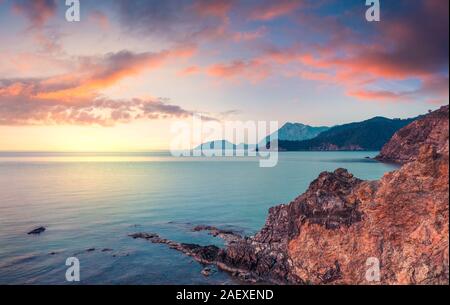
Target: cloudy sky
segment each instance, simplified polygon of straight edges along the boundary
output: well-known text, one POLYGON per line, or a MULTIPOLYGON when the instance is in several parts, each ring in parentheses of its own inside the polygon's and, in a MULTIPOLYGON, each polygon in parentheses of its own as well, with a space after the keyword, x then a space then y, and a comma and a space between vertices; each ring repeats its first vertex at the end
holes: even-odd
POLYGON ((365 18, 365 0, 121 0, 96 1, 81 0, 81 22, 66 22, 64 0, 0 0, 0 150, 132 151, 168 148, 171 136, 170 127, 174 120, 187 120, 192 113, 199 112, 214 120, 278 120, 280 125, 288 121, 316 125, 331 125, 367 119, 379 115, 390 117, 411 117, 448 103, 449 0, 381 0, 381 21, 368 23, 365 18))

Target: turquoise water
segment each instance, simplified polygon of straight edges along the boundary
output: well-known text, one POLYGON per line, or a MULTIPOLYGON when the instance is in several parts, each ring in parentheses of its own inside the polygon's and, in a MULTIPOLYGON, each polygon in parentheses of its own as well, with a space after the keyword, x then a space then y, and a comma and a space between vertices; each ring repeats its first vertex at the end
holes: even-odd
POLYGON ((220 241, 202 232, 192 232, 190 228, 201 223, 238 230, 246 234, 253 234, 264 224, 268 208, 274 205, 289 202, 304 191, 320 172, 344 167, 362 179, 376 179, 395 167, 384 164, 364 158, 376 156, 376 152, 291 152, 280 153, 278 165, 273 168, 260 168, 257 162, 215 159, 174 158, 165 153, 107 154, 34 153, 0 153, 0 284, 65 284, 66 258, 75 255, 81 262, 81 284, 209 284, 234 283, 227 273, 217 272, 207 278, 200 274, 202 266, 191 259, 167 247, 142 240, 134 240, 126 235, 137 231, 156 232, 163 237, 182 242, 222 245, 220 241), (40 235, 34 236, 25 234, 37 226, 44 226, 48 229, 40 235), (105 247, 113 251, 102 252, 105 247), (87 252, 90 247, 96 250, 87 252))

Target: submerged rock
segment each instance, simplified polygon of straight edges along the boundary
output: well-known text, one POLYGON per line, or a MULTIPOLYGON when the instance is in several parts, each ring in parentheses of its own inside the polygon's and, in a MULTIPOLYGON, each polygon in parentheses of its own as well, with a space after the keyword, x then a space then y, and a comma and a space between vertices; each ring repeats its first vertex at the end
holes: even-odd
POLYGON ((35 235, 40 234, 46 230, 46 228, 42 226, 40 227, 39 227, 27 233, 29 235, 35 235))
POLYGON ((241 235, 231 230, 226 230, 217 228, 217 227, 206 225, 196 225, 192 230, 196 232, 203 231, 209 231, 209 234, 215 237, 218 237, 224 240, 225 242, 230 243, 235 242, 241 239, 242 239, 241 235))
POLYGON ((206 277, 207 277, 211 275, 217 271, 214 270, 210 267, 206 267, 202 269, 201 274, 205 276, 206 277))
POLYGON ((171 248, 181 252, 192 257, 197 261, 206 264, 210 264, 215 262, 219 253, 222 250, 216 246, 212 245, 206 246, 202 246, 195 244, 185 243, 181 243, 162 238, 157 234, 153 233, 139 232, 137 233, 129 234, 129 236, 135 239, 144 239, 149 241, 153 243, 166 244, 171 248))

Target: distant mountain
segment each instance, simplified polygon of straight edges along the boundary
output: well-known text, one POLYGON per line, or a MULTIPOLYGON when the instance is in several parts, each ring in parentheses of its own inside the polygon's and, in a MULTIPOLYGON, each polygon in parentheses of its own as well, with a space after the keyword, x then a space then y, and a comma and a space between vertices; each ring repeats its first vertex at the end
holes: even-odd
POLYGON ((375 117, 365 121, 335 126, 321 133, 316 138, 300 141, 293 141, 279 140, 278 146, 280 151, 325 151, 348 150, 380 150, 389 140, 396 131, 411 123, 415 119, 390 119, 382 117, 375 117))
MULTIPOLYGON (((390 119, 383 117, 375 117, 368 120, 335 126, 330 128, 324 126, 318 127, 314 127, 298 123, 287 123, 278 130, 278 150, 283 151, 373 151, 380 150, 386 144, 396 131, 404 127, 417 118, 403 119, 390 119)), ((237 145, 225 140, 217 140, 204 143, 196 149, 207 150, 216 149, 222 146, 222 150, 229 149, 245 150, 250 149, 259 149, 255 145, 242 143, 237 145)), ((269 137, 267 137, 257 145, 261 148, 268 141, 269 137)), ((275 134, 272 134, 271 140, 274 140, 275 134)))
POLYGON ((204 143, 200 145, 195 148, 197 150, 207 150, 218 149, 219 147, 223 149, 235 149, 236 147, 236 145, 226 140, 214 140, 216 141, 211 141, 204 143))
MULTIPOLYGON (((277 132, 278 140, 294 141, 298 141, 310 139, 314 138, 322 132, 327 130, 330 128, 325 126, 315 127, 298 123, 290 123, 288 122, 280 128, 277 132)), ((221 147, 222 150, 229 149, 245 150, 250 149, 257 149, 258 146, 262 148, 269 139, 269 135, 257 145, 255 144, 248 144, 242 143, 237 145, 230 142, 226 140, 220 140, 210 141, 202 144, 196 147, 197 150, 212 150, 221 147)), ((270 140, 275 140, 275 133, 271 135, 270 140)))
POLYGON ((197 150, 212 150, 216 149, 229 150, 240 150, 253 149, 257 146, 255 145, 248 144, 242 143, 237 145, 230 142, 226 140, 214 140, 216 141, 211 141, 204 143, 200 145, 195 148, 197 150))
POLYGON ((284 125, 278 130, 278 140, 289 141, 299 141, 311 139, 317 137, 321 133, 329 129, 329 127, 322 126, 318 127, 315 127, 298 123, 289 123, 289 122, 284 125))

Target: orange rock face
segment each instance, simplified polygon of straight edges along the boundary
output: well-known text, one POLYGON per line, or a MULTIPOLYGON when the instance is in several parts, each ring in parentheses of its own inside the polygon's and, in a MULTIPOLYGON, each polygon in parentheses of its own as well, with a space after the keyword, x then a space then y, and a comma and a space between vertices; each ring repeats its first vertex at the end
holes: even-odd
POLYGON ((428 144, 434 147, 438 150, 442 149, 448 139, 449 131, 449 105, 442 107, 438 110, 431 113, 415 121, 401 129, 393 135, 392 139, 383 147, 380 153, 376 158, 381 161, 385 161, 399 163, 404 163, 414 161, 418 157, 420 148, 424 144, 428 144))
MULTIPOLYGON (((406 154, 395 154, 406 164, 400 169, 387 174, 379 181, 363 181, 345 192, 334 190, 341 195, 340 201, 355 205, 355 211, 361 214, 361 220, 331 229, 324 225, 310 220, 298 223, 298 234, 288 241, 288 255, 292 262, 294 274, 306 282, 317 284, 329 283, 354 284, 449 284, 449 153, 448 130, 448 107, 446 107, 447 115, 442 121, 442 109, 406 127, 407 132, 400 130, 387 146, 401 148, 407 146, 406 154), (413 142, 409 135, 421 133, 416 128, 426 129, 427 137, 419 140, 423 143, 413 142), (379 282, 366 273, 373 271, 371 261, 379 262, 379 282), (401 136, 407 135, 408 141, 401 136), (418 150, 416 154, 409 153, 418 150)), ((300 205, 312 200, 318 200, 323 197, 317 191, 316 194, 302 195, 290 205, 300 205)), ((348 179, 348 173, 335 173, 335 179, 348 179)), ((385 154, 390 150, 384 148, 385 154)))
POLYGON ((378 181, 365 181, 358 179, 343 169, 337 169, 334 173, 325 172, 312 182, 307 191, 289 204, 271 208, 265 226, 255 236, 229 245, 220 260, 225 264, 249 272, 256 278, 282 283, 339 284, 449 284, 449 160, 448 107, 444 107, 423 117, 398 132, 385 147, 382 159, 405 163, 400 169, 386 174, 378 181))
POLYGON ((358 205, 357 210, 362 214, 361 221, 335 229, 327 229, 325 226, 308 221, 300 225, 299 234, 289 241, 288 252, 294 267, 293 273, 308 282, 317 284, 326 283, 369 284, 366 274, 370 268, 367 264, 373 257, 380 262, 380 281, 373 283, 392 284, 438 284, 449 283, 449 255, 448 244, 449 224, 448 203, 449 191, 448 168, 448 146, 438 155, 431 150, 426 150, 421 153, 420 160, 407 164, 399 170, 387 174, 378 182, 363 182, 344 198, 348 201, 358 205), (331 279, 324 278, 324 274, 333 270, 339 269, 331 279))

